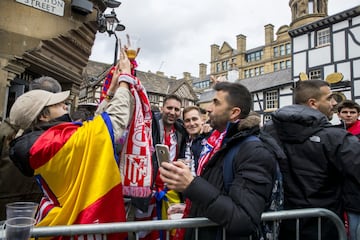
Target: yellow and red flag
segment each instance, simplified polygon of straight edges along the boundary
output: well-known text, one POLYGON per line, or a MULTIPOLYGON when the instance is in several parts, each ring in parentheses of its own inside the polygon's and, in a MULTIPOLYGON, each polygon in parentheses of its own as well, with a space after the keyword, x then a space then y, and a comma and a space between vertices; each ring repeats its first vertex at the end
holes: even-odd
MULTIPOLYGON (((45 196, 40 205, 37 226, 47 226, 117 222, 125 222, 126 218, 122 190, 122 185, 117 154, 115 153, 113 132, 111 123, 107 113, 97 116, 91 121, 84 122, 82 126, 74 123, 65 123, 54 126, 43 133, 36 141, 30 150, 30 165, 35 170, 35 174, 43 189, 45 196)), ((109 234, 106 239, 125 239, 127 234, 109 234)), ((58 239, 65 239, 60 236, 58 239)))

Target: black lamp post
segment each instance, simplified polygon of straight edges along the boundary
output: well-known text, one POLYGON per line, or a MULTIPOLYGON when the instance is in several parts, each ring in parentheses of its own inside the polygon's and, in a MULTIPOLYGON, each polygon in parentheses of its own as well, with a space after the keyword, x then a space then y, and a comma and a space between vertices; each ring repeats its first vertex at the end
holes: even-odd
POLYGON ((116 39, 115 44, 114 62, 113 64, 115 65, 117 61, 118 45, 119 40, 116 34, 116 31, 125 31, 125 27, 122 23, 121 25, 119 21, 115 12, 113 8, 110 14, 106 14, 102 15, 98 18, 99 30, 102 33, 106 31, 109 35, 110 38, 112 34, 113 35, 114 35, 116 39))

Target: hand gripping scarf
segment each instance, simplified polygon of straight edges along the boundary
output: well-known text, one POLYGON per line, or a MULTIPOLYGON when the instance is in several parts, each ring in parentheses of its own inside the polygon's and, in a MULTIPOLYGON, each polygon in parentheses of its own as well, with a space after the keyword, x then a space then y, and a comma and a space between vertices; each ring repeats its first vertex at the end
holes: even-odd
MULTIPOLYGON (((116 66, 112 66, 112 67, 109 72, 106 76, 103 84, 101 93, 100 98, 100 103, 106 97, 108 89, 110 86, 110 85, 113 75, 114 70, 116 66)), ((134 77, 135 75, 135 70, 137 66, 138 66, 136 61, 134 60, 130 60, 131 66, 131 73, 134 77)))
MULTIPOLYGON (((126 139, 120 154, 120 170, 123 181, 123 195, 131 197, 138 197, 143 198, 147 197, 152 193, 151 189, 152 183, 152 160, 151 156, 153 151, 151 124, 152 126, 152 116, 150 104, 147 94, 139 79, 129 76, 132 78, 123 78, 122 81, 128 82, 130 86, 130 91, 134 98, 135 102, 133 115, 127 131, 126 139)), ((113 70, 109 72, 110 83, 111 82, 113 70)))

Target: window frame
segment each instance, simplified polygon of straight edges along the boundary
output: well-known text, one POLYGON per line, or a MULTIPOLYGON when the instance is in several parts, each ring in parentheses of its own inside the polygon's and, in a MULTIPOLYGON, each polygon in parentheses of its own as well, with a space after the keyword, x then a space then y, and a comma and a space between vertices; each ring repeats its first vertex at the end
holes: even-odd
POLYGON ((316 32, 316 42, 317 40, 316 46, 321 46, 325 45, 330 44, 330 36, 331 38, 330 32, 330 28, 325 28, 323 29, 322 29, 316 32))
POLYGON ((274 89, 276 90, 270 90, 265 92, 265 102, 264 107, 265 105, 265 110, 274 109, 278 109, 279 107, 279 93, 278 89, 274 89))

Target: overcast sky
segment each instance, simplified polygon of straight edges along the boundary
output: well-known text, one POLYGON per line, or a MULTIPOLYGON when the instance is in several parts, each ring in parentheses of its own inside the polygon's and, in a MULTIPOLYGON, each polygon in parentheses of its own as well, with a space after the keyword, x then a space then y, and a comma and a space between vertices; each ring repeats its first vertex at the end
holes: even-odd
MULTIPOLYGON (((236 49, 236 35, 241 34, 247 36, 247 50, 264 44, 264 25, 273 23, 275 32, 283 25, 289 25, 291 21, 291 12, 288 0, 179 0, 122 0, 119 8, 115 9, 119 20, 126 26, 126 30, 118 33, 119 38, 124 38, 126 33, 136 35, 140 37, 141 50, 137 59, 139 65, 138 69, 142 71, 149 71, 153 72, 160 71, 164 72, 166 76, 175 76, 179 78, 183 78, 183 72, 190 72, 192 76, 199 76, 199 63, 207 63, 207 74, 210 70, 210 44, 216 44, 221 47, 224 41, 228 42, 232 47, 236 49)), ((114 58, 115 40, 114 36, 109 37, 107 33, 97 33, 90 60, 112 64, 114 58)), ((359 0, 328 0, 328 14, 332 15, 359 5, 359 0)), ((110 12, 110 8, 105 12, 110 12)))

